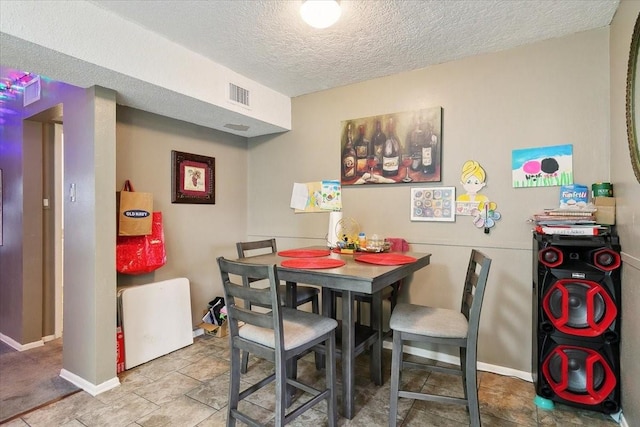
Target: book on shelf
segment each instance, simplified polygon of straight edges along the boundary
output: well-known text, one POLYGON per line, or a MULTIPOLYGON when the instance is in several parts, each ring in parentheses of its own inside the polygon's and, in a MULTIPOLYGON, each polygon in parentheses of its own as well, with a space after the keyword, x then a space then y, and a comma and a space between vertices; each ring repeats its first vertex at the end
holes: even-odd
POLYGON ((575 216, 579 217, 586 216, 593 216, 598 209, 594 207, 585 207, 587 208, 577 209, 544 209, 544 215, 555 216, 575 216))
POLYGON ((534 228, 536 232, 543 234, 579 235, 590 236, 596 236, 608 233, 609 227, 597 225, 538 225, 534 228))
POLYGON ((535 220, 534 222, 538 225, 551 225, 549 226, 558 225, 596 225, 595 219, 574 220, 570 219, 555 219, 553 220, 535 220))
POLYGON ((590 209, 576 210, 557 209, 555 210, 545 209, 543 212, 534 214, 532 216, 533 221, 540 225, 563 224, 596 224, 595 210, 590 209))

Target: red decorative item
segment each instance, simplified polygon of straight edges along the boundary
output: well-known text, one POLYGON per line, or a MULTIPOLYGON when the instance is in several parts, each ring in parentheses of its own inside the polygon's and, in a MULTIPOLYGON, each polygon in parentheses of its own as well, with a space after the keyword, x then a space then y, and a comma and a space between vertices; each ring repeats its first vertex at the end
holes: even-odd
POLYGON ((294 249, 290 250, 279 251, 278 256, 297 258, 303 258, 322 257, 326 256, 330 254, 330 249, 294 249))
POLYGON ((345 261, 339 259, 329 258, 295 258, 282 261, 281 264, 284 267, 304 269, 323 269, 334 268, 339 267, 345 265, 345 261))
POLYGON ((117 375, 125 370, 125 364, 124 341, 124 335, 121 326, 117 326, 116 331, 116 353, 117 371, 117 375))
POLYGON ((409 251, 409 244, 405 239, 401 238, 386 238, 386 239, 390 244, 390 251, 393 252, 405 252, 409 251))
POLYGON ((357 261, 380 265, 399 265, 412 263, 416 261, 416 258, 409 256, 399 254, 395 253, 382 253, 380 254, 366 254, 357 256, 355 259, 357 261))
POLYGON ((152 234, 144 236, 118 236, 116 248, 116 268, 119 273, 134 275, 149 273, 165 265, 166 261, 166 254, 164 242, 164 236, 161 212, 153 212, 152 234))

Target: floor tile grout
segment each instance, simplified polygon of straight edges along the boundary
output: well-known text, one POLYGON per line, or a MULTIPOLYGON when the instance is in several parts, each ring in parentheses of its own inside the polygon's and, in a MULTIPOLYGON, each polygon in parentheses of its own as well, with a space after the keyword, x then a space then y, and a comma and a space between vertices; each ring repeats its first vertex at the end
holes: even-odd
MULTIPOLYGON (((119 374, 120 386, 95 397, 85 392, 80 392, 23 415, 7 423, 7 427, 72 424, 93 425, 165 425, 206 427, 224 425, 226 418, 229 354, 227 339, 204 335, 194 339, 194 344, 119 374)), ((520 379, 484 372, 479 372, 479 396, 483 424, 490 426, 533 427, 553 425, 607 427, 617 425, 611 418, 603 414, 558 404, 553 411, 540 410, 533 402, 535 395, 533 384, 520 379)), ((356 416, 351 420, 339 418, 338 426, 375 426, 388 424, 390 349, 383 352, 385 382, 381 387, 373 386, 368 377, 368 357, 366 353, 356 358, 356 416)), ((440 404, 402 399, 399 405, 399 426, 406 427, 434 425, 468 426, 468 415, 464 406, 440 404)), ((405 379, 420 388, 436 388, 447 393, 461 395, 462 387, 459 377, 449 378, 438 373, 424 374, 406 373, 405 379)), ((251 399, 250 408, 261 419, 272 418, 267 409, 273 406, 273 394, 257 392, 251 399)), ((315 408, 293 422, 292 426, 326 425, 326 417, 323 411, 315 408)), ((248 374, 242 379, 250 380, 260 373, 273 368, 271 363, 251 357, 248 374)), ((313 355, 309 354, 299 362, 300 372, 315 373, 313 355)), ((343 386, 338 374, 338 390, 343 386)))

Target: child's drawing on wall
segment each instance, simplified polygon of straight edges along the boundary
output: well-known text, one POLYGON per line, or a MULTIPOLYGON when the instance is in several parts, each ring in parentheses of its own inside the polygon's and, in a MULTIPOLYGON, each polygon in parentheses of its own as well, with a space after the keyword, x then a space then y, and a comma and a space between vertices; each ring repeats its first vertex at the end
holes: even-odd
POLYGON ((456 215, 470 215, 473 210, 478 208, 479 204, 489 200, 487 196, 478 193, 486 186, 486 172, 478 162, 473 160, 467 160, 462 167, 461 179, 460 183, 466 192, 457 197, 456 202, 456 215))
POLYGON ((512 183, 514 188, 523 187, 557 186, 573 184, 572 161, 572 144, 565 145, 520 149, 512 151, 512 183))

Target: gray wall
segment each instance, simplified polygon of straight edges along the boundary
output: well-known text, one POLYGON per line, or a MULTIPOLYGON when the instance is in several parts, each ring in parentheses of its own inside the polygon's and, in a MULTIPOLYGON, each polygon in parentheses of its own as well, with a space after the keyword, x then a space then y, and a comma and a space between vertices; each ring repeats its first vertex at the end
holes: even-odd
POLYGON ((65 219, 64 349, 62 369, 95 392, 102 383, 115 379, 115 290, 116 277, 113 267, 115 260, 115 223, 113 219, 115 183, 115 92, 99 88, 83 89, 43 79, 42 100, 22 109, 20 96, 11 107, 15 114, 5 116, 7 120, 2 127, 0 166, 3 170, 4 245, 0 247, 0 333, 20 344, 29 345, 36 343, 44 336, 42 312, 42 225, 42 137, 40 125, 23 120, 61 103, 65 112, 65 188, 75 182, 78 189, 77 201, 73 203, 64 197, 65 219))
MULTIPOLYGON (((65 138, 72 152, 64 159, 71 171, 65 182, 77 181, 96 195, 71 206, 67 226, 77 229, 69 236, 78 246, 67 248, 70 289, 78 295, 65 304, 65 367, 96 384, 114 376, 113 337, 115 274, 113 270, 115 189, 130 177, 138 189, 154 193, 157 209, 164 211, 168 264, 150 276, 117 278, 119 284, 143 282, 185 275, 191 280, 193 322, 197 324, 202 304, 222 291, 214 261, 217 255, 234 256, 234 242, 247 237, 277 237, 281 248, 324 243, 328 218, 326 214, 296 215, 288 208, 292 183, 339 177, 339 123, 346 119, 435 106, 443 106, 444 158, 442 185, 459 187, 460 166, 466 159, 477 159, 488 172, 488 187, 482 192, 497 202, 504 219, 486 236, 464 216, 453 223, 412 223, 409 219, 409 185, 344 188, 344 215, 356 218, 366 232, 409 239, 413 250, 433 252, 433 264, 415 276, 403 296, 406 301, 456 306, 470 247, 479 247, 494 259, 481 327, 480 359, 484 363, 519 372, 531 372, 531 259, 530 226, 525 221, 532 212, 557 204, 558 188, 514 189, 510 187, 511 149, 573 143, 575 182, 613 181, 619 201, 618 220, 623 244, 623 403, 628 425, 640 424, 640 415, 632 403, 640 401, 636 378, 640 377, 635 357, 638 353, 637 317, 640 249, 640 233, 636 224, 639 190, 629 167, 623 104, 628 48, 639 2, 623 1, 611 27, 498 53, 479 56, 293 99, 293 130, 285 134, 255 138, 246 143, 236 137, 138 111, 118 109, 116 122, 114 98, 100 89, 73 93, 71 112, 65 104, 65 138), (171 148, 216 157, 216 205, 171 205, 169 197, 171 148), (78 353, 68 354, 68 344, 78 353)), ((4 169, 5 246, 0 247, 0 332, 22 342, 22 314, 15 311, 23 302, 23 231, 20 227, 23 202, 22 127, 3 126, 0 165, 4 169)))
MULTIPOLYGON (((640 364, 637 359, 640 352, 640 333, 638 327, 640 323, 640 240, 640 185, 634 175, 630 165, 625 114, 627 66, 633 29, 640 10, 640 1, 622 1, 613 20, 610 33, 611 109, 610 117, 611 123, 611 180, 614 184, 614 188, 617 201, 617 226, 621 237, 623 265, 622 276, 622 318, 621 363, 623 406, 625 417, 629 426, 640 425, 640 382, 640 364)), ((636 92, 639 87, 636 81, 636 92)))
POLYGON ((64 105, 64 188, 69 189, 71 183, 76 183, 76 201, 71 202, 67 192, 64 198, 64 335, 63 368, 98 387, 109 380, 116 380, 113 356, 116 350, 115 341, 115 291, 116 275, 113 267, 115 263, 115 223, 113 214, 115 207, 115 174, 115 92, 103 88, 93 87, 83 91, 77 102, 64 105))
POLYGON ((136 276, 118 275, 118 285, 125 285, 146 283, 178 277, 186 277, 190 280, 192 319, 194 325, 199 324, 208 302, 216 296, 223 296, 216 261, 216 256, 236 257, 235 242, 246 238, 247 208, 247 143, 245 138, 124 107, 119 107, 117 117, 117 136, 116 185, 120 189, 126 179, 130 179, 136 190, 154 193, 154 210, 163 212, 164 229, 167 255, 167 264, 153 273, 136 276), (215 204, 207 205, 171 203, 171 149, 215 158, 215 204))
POLYGON ((494 54, 484 55, 303 96, 293 100, 293 131, 278 136, 253 138, 250 142, 249 167, 249 236, 277 236, 283 248, 307 242, 322 243, 327 230, 328 214, 294 214, 289 205, 292 183, 339 178, 341 121, 349 119, 437 106, 443 107, 443 169, 441 186, 456 186, 461 193, 460 176, 462 164, 469 159, 478 160, 487 172, 487 187, 481 192, 496 202, 503 217, 488 235, 475 227, 468 216, 458 217, 455 223, 410 222, 410 185, 343 187, 343 215, 355 218, 366 233, 407 238, 413 250, 432 253, 432 264, 417 274, 402 295, 402 299, 417 303, 458 307, 467 259, 472 246, 485 251, 493 260, 481 323, 479 357, 481 362, 528 375, 531 371, 531 291, 532 283, 531 226, 526 221, 530 215, 544 208, 558 206, 559 187, 511 188, 511 157, 512 149, 573 143, 574 181, 587 185, 609 179, 609 31, 603 28, 494 54))
POLYGON ((4 123, 0 128, 0 166, 3 170, 3 221, 4 245, 0 247, 0 333, 22 344, 38 342, 44 336, 42 328, 43 323, 42 302, 43 295, 42 282, 42 200, 43 196, 42 181, 43 162, 42 145, 43 135, 41 123, 25 120, 62 102, 70 104, 76 102, 82 96, 83 90, 60 82, 42 80, 42 91, 47 94, 40 101, 23 108, 21 96, 2 107, 15 114, 3 114, 4 123))

